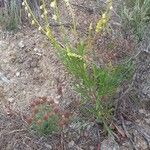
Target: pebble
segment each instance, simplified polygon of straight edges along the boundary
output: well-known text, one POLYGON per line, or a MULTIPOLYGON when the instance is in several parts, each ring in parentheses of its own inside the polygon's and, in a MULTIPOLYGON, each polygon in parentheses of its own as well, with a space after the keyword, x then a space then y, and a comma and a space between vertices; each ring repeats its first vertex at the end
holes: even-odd
POLYGON ((22 41, 20 41, 18 45, 20 48, 24 48, 25 46, 24 42, 22 41))
POLYGON ((22 74, 20 72, 16 72, 16 76, 18 77, 22 74))
POLYGON ((90 150, 94 150, 95 149, 94 146, 89 146, 89 148, 90 150))
POLYGON ((10 80, 8 80, 6 76, 4 76, 0 71, 0 80, 4 81, 3 82, 8 84, 9 82, 10 84, 10 80))
POLYGON ((74 143, 76 142, 72 141, 68 143, 68 147, 70 148, 74 146, 76 144, 74 143))
POLYGON ((110 137, 109 138, 103 141, 101 145, 101 149, 104 150, 120 150, 119 146, 117 142, 115 142, 115 140, 110 137))
POLYGON ((8 102, 13 103, 14 101, 14 99, 12 98, 8 98, 8 102))
POLYGON ((49 148, 47 149, 52 150, 53 149, 51 145, 45 143, 46 148, 49 148))

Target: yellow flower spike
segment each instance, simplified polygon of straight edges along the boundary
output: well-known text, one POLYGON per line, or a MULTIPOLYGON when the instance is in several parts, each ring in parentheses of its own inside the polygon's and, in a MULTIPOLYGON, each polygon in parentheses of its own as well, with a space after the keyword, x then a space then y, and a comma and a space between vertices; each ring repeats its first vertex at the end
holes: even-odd
POLYGON ((107 20, 105 19, 102 20, 103 25, 105 25, 107 22, 107 20))
POLYGON ((83 57, 79 55, 74 53, 69 52, 66 54, 70 57, 78 58, 78 59, 82 60, 83 58, 83 57))

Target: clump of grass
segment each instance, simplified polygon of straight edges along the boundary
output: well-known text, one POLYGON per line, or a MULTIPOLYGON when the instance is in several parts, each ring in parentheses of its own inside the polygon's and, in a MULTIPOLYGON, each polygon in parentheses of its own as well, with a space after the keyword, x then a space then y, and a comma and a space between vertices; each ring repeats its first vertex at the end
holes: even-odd
POLYGON ((87 51, 92 49, 94 42, 101 33, 106 29, 109 22, 111 16, 112 4, 112 0, 107 0, 107 4, 106 11, 102 15, 94 27, 92 22, 89 26, 89 31, 87 39, 83 41, 78 35, 77 27, 78 23, 76 21, 74 12, 68 0, 64 0, 64 2, 68 8, 69 14, 72 18, 73 25, 71 28, 70 32, 79 39, 75 46, 71 43, 66 36, 66 32, 65 27, 61 24, 62 20, 56 0, 52 1, 50 6, 54 9, 54 13, 51 18, 56 21, 60 24, 60 30, 62 38, 63 43, 60 43, 54 36, 52 27, 50 26, 48 18, 49 18, 48 13, 47 6, 44 0, 42 0, 42 3, 40 7, 42 13, 42 17, 44 21, 44 25, 38 21, 36 17, 33 13, 29 5, 26 0, 24 0, 23 5, 24 5, 33 26, 34 24, 38 29, 45 34, 53 45, 65 66, 67 67, 70 74, 76 78, 74 83, 75 89, 81 96, 81 101, 80 106, 85 106, 87 105, 91 107, 84 107, 91 115, 96 121, 102 123, 107 132, 111 134, 110 125, 113 115, 113 106, 114 102, 111 101, 111 97, 115 92, 122 82, 128 78, 131 75, 132 65, 127 63, 122 65, 114 66, 111 63, 105 67, 98 67, 89 57, 87 51))
POLYGON ((122 4, 120 10, 120 14, 122 21, 123 31, 125 32, 129 31, 133 33, 137 39, 138 41, 138 42, 142 40, 147 30, 148 25, 150 20, 150 0, 130 0, 126 0, 124 4, 123 2, 123 6, 122 4))
POLYGON ((62 111, 59 106, 55 101, 51 99, 52 100, 47 100, 47 98, 45 97, 39 97, 39 98, 33 101, 32 102, 30 105, 31 111, 31 115, 27 117, 26 118, 27 123, 29 124, 31 129, 37 131, 39 134, 43 135, 47 135, 58 132, 66 125, 68 124, 71 113, 68 111, 62 111))
POLYGON ((21 3, 17 3, 19 2, 16 0, 10 0, 12 1, 7 1, 8 4, 6 6, 6 2, 2 9, 4 10, 1 10, 0 18, 1 26, 5 27, 4 28, 4 29, 9 30, 16 30, 20 24, 21 22, 21 3))

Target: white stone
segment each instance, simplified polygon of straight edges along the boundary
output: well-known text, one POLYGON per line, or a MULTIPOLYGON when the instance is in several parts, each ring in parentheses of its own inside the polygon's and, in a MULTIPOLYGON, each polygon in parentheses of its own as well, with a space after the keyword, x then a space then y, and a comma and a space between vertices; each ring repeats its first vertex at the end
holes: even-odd
POLYGON ((20 41, 18 45, 20 48, 24 48, 25 46, 24 42, 22 41, 20 41))

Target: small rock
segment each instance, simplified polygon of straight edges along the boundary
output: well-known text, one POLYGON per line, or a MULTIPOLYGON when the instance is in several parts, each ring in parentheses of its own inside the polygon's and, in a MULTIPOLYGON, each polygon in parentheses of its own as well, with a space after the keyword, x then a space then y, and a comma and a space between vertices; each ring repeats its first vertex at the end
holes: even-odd
POLYGON ((145 110, 144 109, 140 109, 139 111, 141 114, 145 114, 145 110))
POLYGON ((14 99, 12 98, 8 98, 8 102, 13 103, 14 101, 14 99))
POLYGON ((24 48, 25 46, 24 42, 22 41, 20 41, 18 45, 20 48, 24 48))
POLYGON ((20 72, 16 72, 16 76, 19 77, 21 73, 20 72))
POLYGON ((76 144, 74 143, 76 142, 72 141, 68 143, 68 147, 71 148, 76 144))
POLYGON ((147 150, 148 146, 144 138, 139 134, 137 133, 139 132, 135 131, 134 136, 134 141, 136 144, 136 146, 138 149, 147 150))
POLYGON ((95 149, 94 146, 89 146, 89 148, 90 150, 94 150, 95 149))
POLYGON ((107 138, 109 139, 103 141, 101 145, 101 149, 104 150, 120 150, 119 147, 118 143, 116 142, 115 141, 115 140, 110 137, 111 138, 107 138))
POLYGON ((7 49, 8 45, 9 44, 3 41, 0 41, 0 50, 4 50, 7 49))
POLYGON ((4 76, 0 71, 0 80, 4 81, 3 82, 8 84, 9 82, 10 84, 10 80, 8 80, 6 76, 4 76))
POLYGON ((150 118, 146 118, 145 120, 147 124, 150 124, 150 118))
POLYGON ((45 143, 46 148, 49 148, 47 149, 52 150, 52 146, 48 144, 45 143))

